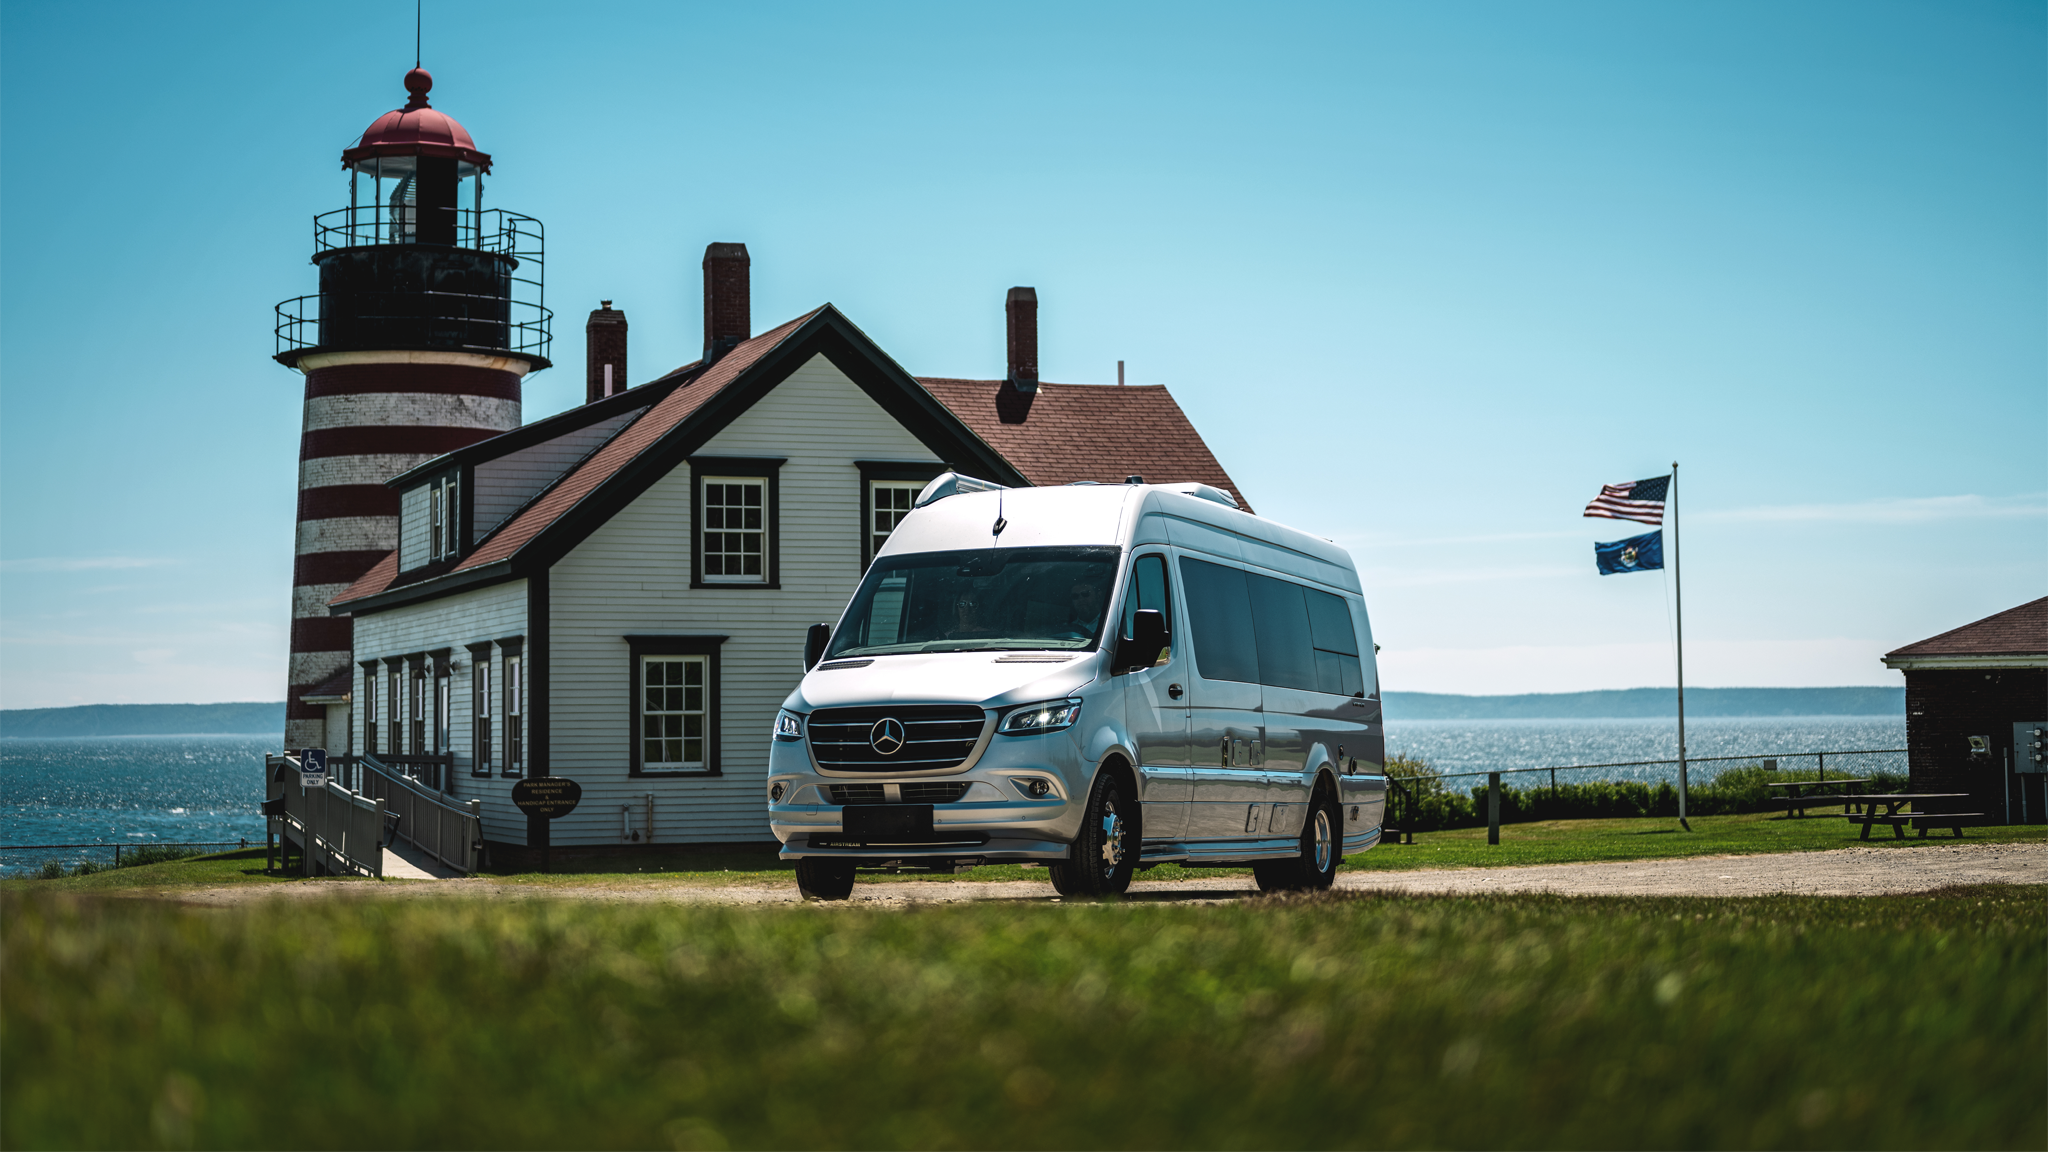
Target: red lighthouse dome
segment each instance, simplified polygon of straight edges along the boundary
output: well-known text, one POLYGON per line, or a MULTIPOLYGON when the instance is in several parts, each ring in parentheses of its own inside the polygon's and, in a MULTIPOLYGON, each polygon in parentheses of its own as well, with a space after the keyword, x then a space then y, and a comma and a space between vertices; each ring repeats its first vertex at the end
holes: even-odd
POLYGON ((489 155, 478 150, 470 134, 457 120, 429 106, 427 95, 434 83, 428 71, 417 67, 406 74, 404 84, 411 96, 404 107, 382 114, 342 156, 343 165, 367 173, 380 161, 384 176, 411 169, 408 158, 423 157, 454 158, 458 163, 458 177, 468 177, 480 172, 489 173, 492 164, 489 155))

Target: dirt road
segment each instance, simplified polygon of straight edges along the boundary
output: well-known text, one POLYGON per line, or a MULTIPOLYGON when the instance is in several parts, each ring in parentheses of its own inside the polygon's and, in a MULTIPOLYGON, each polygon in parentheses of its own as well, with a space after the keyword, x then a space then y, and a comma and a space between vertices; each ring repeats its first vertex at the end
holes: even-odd
MULTIPOLYGON (((1571 895, 1748 896, 1783 893, 1832 896, 1903 894, 1968 883, 2048 883, 2048 844, 1960 844, 1907 851, 1873 846, 1817 852, 1515 867, 1343 873, 1338 882, 1341 889, 1433 893, 1537 891, 1571 895)), ((275 899, 463 897, 506 900, 569 899, 608 902, 674 902, 740 904, 790 904, 800 900, 793 882, 721 884, 695 880, 620 877, 570 885, 510 883, 484 878, 380 884, 360 881, 311 881, 278 886, 209 889, 175 894, 170 898, 197 905, 231 905, 275 899)), ((978 882, 965 878, 948 881, 923 880, 859 883, 849 904, 898 905, 976 900, 1050 900, 1056 896, 1049 882, 978 882)), ((1257 892, 1249 877, 1219 877, 1209 880, 1134 883, 1129 898, 1147 902, 1198 903, 1236 900, 1257 892)))

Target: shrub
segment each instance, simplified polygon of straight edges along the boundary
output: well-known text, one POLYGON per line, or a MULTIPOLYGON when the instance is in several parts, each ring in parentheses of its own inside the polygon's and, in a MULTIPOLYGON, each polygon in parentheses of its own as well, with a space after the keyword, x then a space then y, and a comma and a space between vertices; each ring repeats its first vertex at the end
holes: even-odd
POLYGON ((103 866, 95 861, 89 859, 79 862, 73 869, 69 875, 81 877, 93 875, 103 870, 103 866))
POLYGON ((175 845, 145 844, 129 849, 124 848, 118 862, 119 867, 133 867, 185 859, 203 854, 200 849, 175 845))
POLYGON ((56 860, 46 860, 39 866, 38 879, 56 879, 61 878, 66 874, 63 864, 56 860))

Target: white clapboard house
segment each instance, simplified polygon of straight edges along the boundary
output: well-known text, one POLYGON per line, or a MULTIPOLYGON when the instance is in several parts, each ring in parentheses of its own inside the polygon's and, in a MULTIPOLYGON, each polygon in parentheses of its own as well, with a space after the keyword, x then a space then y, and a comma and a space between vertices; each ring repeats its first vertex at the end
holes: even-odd
POLYGON ((400 546, 331 603, 334 614, 353 616, 353 683, 323 686, 323 704, 347 699, 350 746, 481 808, 485 840, 501 849, 768 841, 764 789, 772 718, 800 675, 807 626, 836 619, 882 540, 926 480, 949 468, 1010 484, 1195 480, 1237 491, 1164 388, 1037 383, 1034 295, 1011 291, 1008 380, 914 379, 831 305, 749 337, 745 248, 715 244, 706 257, 706 358, 636 387, 624 388, 624 316, 608 308, 592 314, 590 372, 586 404, 426 462, 389 481, 401 494, 400 546), (510 802, 514 783, 531 775, 569 776, 582 788, 579 808, 556 822, 530 819, 510 802))

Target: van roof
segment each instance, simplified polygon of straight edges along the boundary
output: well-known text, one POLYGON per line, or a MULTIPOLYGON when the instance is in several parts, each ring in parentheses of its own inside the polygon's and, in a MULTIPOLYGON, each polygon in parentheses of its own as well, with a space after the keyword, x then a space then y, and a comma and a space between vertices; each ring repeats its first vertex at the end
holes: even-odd
POLYGON ((1149 542, 1171 543, 1241 560, 1251 565, 1313 580, 1356 593, 1362 591, 1351 556, 1332 542, 1210 500, 1152 485, 1071 485, 966 493, 948 497, 911 512, 887 539, 879 556, 989 546, 997 548, 1104 545, 1122 547, 1149 542), (992 531, 999 518, 1005 524, 999 536, 992 531))

